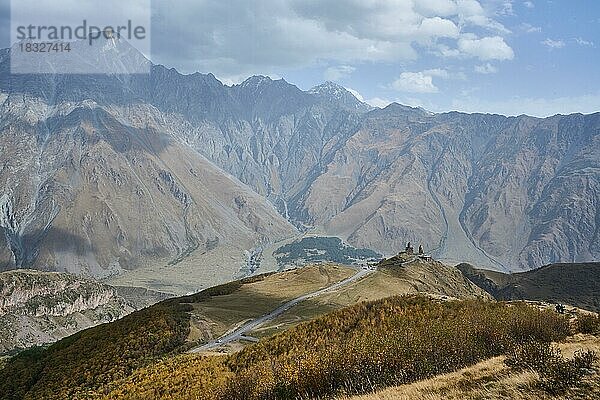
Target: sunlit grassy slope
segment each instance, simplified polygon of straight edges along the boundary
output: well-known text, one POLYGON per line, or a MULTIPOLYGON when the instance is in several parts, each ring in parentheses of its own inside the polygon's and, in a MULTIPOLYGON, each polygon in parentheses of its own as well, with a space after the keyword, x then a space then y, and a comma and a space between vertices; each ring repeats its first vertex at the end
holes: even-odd
POLYGON ((532 339, 544 342, 563 339, 570 333, 567 319, 555 313, 524 305, 508 305, 481 300, 453 301, 436 301, 426 297, 396 297, 355 305, 326 315, 250 346, 237 353, 226 356, 183 355, 140 369, 127 379, 110 384, 107 399, 193 399, 216 400, 301 399, 329 398, 349 393, 359 393, 400 383, 409 383, 459 369, 502 354, 513 344, 532 339))
POLYGON ((242 285, 239 289, 231 293, 219 296, 215 296, 201 302, 192 303, 190 342, 206 340, 212 337, 217 337, 241 323, 265 314, 287 301, 332 285, 353 275, 356 271, 351 268, 330 264, 307 267, 270 275, 258 281, 242 285))
POLYGON ((66 399, 95 398, 124 399, 199 399, 208 400, 316 398, 366 392, 400 384, 413 382, 460 369, 503 354, 512 344, 533 338, 541 341, 562 340, 572 331, 566 317, 534 307, 489 301, 491 297, 464 277, 457 269, 434 262, 415 262, 403 264, 388 263, 372 274, 343 288, 302 303, 252 334, 263 339, 233 354, 208 356, 181 353, 246 321, 271 311, 283 302, 328 286, 355 274, 354 269, 332 265, 313 266, 288 272, 253 277, 212 288, 196 294, 167 300, 115 322, 84 331, 63 340, 45 350, 33 349, 11 359, 0 372, 0 399, 66 399), (388 297, 417 292, 428 296, 388 297))
POLYGON ((389 296, 420 293, 439 298, 479 299, 491 299, 491 296, 468 280, 456 268, 447 266, 435 261, 427 262, 418 260, 407 264, 388 263, 369 276, 333 292, 299 304, 273 321, 261 327, 251 334, 256 337, 263 337, 279 332, 328 312, 365 301, 378 300, 389 296))
MULTIPOLYGON (((543 400, 558 399, 562 400, 585 399, 591 400, 600 398, 600 375, 596 373, 586 377, 581 384, 562 394, 550 394, 536 388, 536 383, 539 379, 539 375, 532 370, 516 372, 512 371, 503 363, 505 357, 501 356, 492 358, 454 372, 437 376, 433 378, 382 390, 372 394, 343 398, 347 400, 480 400, 484 399, 505 400, 543 400)), ((565 357, 572 357, 576 350, 585 349, 594 350, 600 354, 600 338, 593 336, 580 334, 570 338, 559 346, 565 357)))
POLYGON ((24 352, 10 360, 0 372, 0 399, 20 399, 24 398, 53 399, 77 398, 101 389, 110 382, 127 377, 136 369, 150 364, 160 358, 180 353, 193 345, 207 340, 240 322, 260 315, 275 308, 279 304, 306 292, 314 291, 352 275, 353 269, 335 266, 314 266, 295 271, 254 277, 211 288, 190 296, 170 299, 129 315, 120 320, 85 330, 64 339, 45 349, 32 349, 24 352))

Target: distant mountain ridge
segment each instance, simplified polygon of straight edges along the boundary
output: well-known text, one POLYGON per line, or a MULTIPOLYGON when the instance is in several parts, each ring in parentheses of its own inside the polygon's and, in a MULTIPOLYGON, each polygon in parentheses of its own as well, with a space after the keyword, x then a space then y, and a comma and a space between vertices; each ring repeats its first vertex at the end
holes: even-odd
MULTIPOLYGON (((371 109, 340 86, 328 83, 306 92, 282 80, 253 76, 241 84, 227 87, 210 74, 180 75, 176 70, 153 64, 150 75, 79 76, 75 75, 10 76, 6 56, 0 62, 0 182, 5 189, 0 193, 4 242, 0 241, 0 266, 14 269, 14 254, 21 252, 32 255, 22 265, 45 269, 65 269, 100 276, 157 262, 165 263, 190 253, 208 252, 218 238, 219 246, 231 242, 236 253, 262 242, 294 235, 293 225, 302 230, 317 227, 356 246, 394 255, 408 240, 422 244, 438 259, 469 262, 498 270, 523 270, 554 262, 594 260, 600 257, 600 114, 555 116, 546 119, 458 113, 435 114, 394 103, 383 109, 371 109), (101 234, 118 239, 101 241, 92 252, 95 262, 81 252, 95 236, 88 233, 87 245, 48 250, 62 257, 43 256, 53 240, 52 229, 60 225, 64 232, 82 232, 94 215, 133 220, 127 229, 123 221, 101 234), (91 214, 68 217, 58 205, 72 184, 101 185, 114 185, 102 195, 114 197, 117 203, 88 203, 91 214), (138 191, 168 198, 172 204, 148 205, 148 215, 119 216, 118 209, 131 209, 127 201, 138 191), (53 163, 55 174, 37 174, 39 155, 53 163), (245 193, 242 197, 225 194, 235 190, 209 184, 220 179, 245 193), (156 219, 161 210, 177 210, 177 222, 156 219), (102 183, 81 168, 83 159, 90 171, 102 171, 102 183), (15 161, 14 155, 30 154, 30 161, 15 161), (214 175, 197 178, 199 166, 214 175), (167 233, 152 224, 179 227, 167 233), (34 177, 30 189, 25 189, 26 176, 34 177), (157 238, 153 233, 141 239, 142 232, 165 232, 157 238), (43 234, 27 234, 30 226, 43 234), (280 213, 271 212, 267 199, 280 213), (252 209, 239 215, 239 207, 252 209), (144 182, 136 189, 133 181, 144 182)), ((220 271, 228 259, 222 257, 214 266, 220 271)), ((227 277, 237 268, 228 266, 227 277)))
POLYGON ((350 111, 363 112, 367 112, 372 110, 375 108, 360 100, 352 93, 347 89, 342 86, 329 81, 309 89, 308 93, 316 96, 332 103, 339 103, 350 111))
POLYGON ((456 266, 468 279, 493 296, 498 300, 536 300, 569 305, 600 313, 600 263, 554 264, 544 266, 530 271, 513 274, 507 274, 479 269, 465 263, 456 266))

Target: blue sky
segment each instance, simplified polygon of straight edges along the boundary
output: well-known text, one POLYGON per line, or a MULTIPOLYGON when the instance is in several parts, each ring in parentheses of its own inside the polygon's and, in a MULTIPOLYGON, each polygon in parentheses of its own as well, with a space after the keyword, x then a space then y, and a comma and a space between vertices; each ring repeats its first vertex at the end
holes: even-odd
MULTIPOLYGON (((227 84, 237 83, 254 74, 281 77, 303 89, 307 89, 326 80, 332 80, 356 92, 360 97, 374 105, 383 106, 393 101, 437 111, 491 112, 511 115, 526 114, 538 116, 577 112, 589 113, 600 111, 600 1, 594 0, 344 0, 282 0, 260 1, 236 0, 181 0, 177 1, 155 0, 153 4, 152 60, 185 73, 211 72, 227 84)), ((8 0, 0 0, 0 32, 4 38, 3 48, 8 44, 8 0)), ((50 2, 67 10, 78 1, 50 2)))

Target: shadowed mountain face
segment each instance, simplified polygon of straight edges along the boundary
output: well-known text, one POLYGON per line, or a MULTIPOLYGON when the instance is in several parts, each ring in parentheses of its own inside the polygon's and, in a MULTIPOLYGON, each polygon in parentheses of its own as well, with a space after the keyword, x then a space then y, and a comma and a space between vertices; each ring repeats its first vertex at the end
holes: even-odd
POLYGON ((484 290, 491 294, 498 300, 536 300, 569 305, 578 307, 596 312, 600 312, 600 263, 551 264, 531 271, 512 274, 505 274, 500 272, 477 269, 469 264, 463 263, 456 266, 464 276, 484 290))
POLYGON ((239 250, 294 234, 290 221, 300 228, 316 226, 355 245, 392 255, 408 241, 422 243, 436 258, 466 261, 497 270, 522 270, 553 262, 597 259, 600 255, 600 114, 557 116, 544 119, 456 113, 436 114, 396 104, 373 111, 340 86, 328 83, 305 92, 284 81, 255 76, 234 87, 223 86, 212 74, 183 75, 160 66, 153 66, 151 75, 43 76, 9 76, 6 54, 0 56, 0 229, 0 267, 31 266, 103 275, 111 269, 134 269, 155 261, 167 262, 192 252, 230 243, 239 250))

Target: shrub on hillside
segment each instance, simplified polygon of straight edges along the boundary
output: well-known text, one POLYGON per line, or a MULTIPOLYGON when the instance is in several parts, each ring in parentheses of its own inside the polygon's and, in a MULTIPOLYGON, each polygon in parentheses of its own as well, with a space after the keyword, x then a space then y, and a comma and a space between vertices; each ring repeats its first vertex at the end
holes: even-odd
MULTIPOLYGON (((124 319, 120 323, 92 329, 61 342, 41 353, 41 361, 32 360, 25 362, 17 375, 9 376, 9 369, 18 365, 11 360, 10 367, 2 371, 7 380, 33 378, 15 398, 77 398, 83 396, 113 399, 127 398, 229 400, 326 398, 346 394, 362 393, 386 386, 415 381, 468 366, 487 358, 506 353, 514 344, 530 340, 541 342, 559 341, 567 337, 569 324, 566 317, 525 305, 477 301, 436 302, 421 296, 403 296, 355 305, 302 324, 283 333, 266 339, 230 356, 209 357, 192 355, 178 356, 157 363, 156 358, 180 347, 188 328, 185 305, 170 301, 124 319), (28 367, 32 374, 24 374, 28 367)), ((218 293, 231 291, 231 287, 226 286, 218 293)))
POLYGON ((332 313, 250 346, 238 353, 223 358, 184 356, 136 371, 129 379, 112 384, 109 399, 131 398, 228 400, 329 398, 333 396, 368 392, 382 387, 415 381, 470 365, 489 357, 505 353, 515 343, 525 339, 546 342, 563 339, 568 333, 568 322, 565 317, 521 304, 514 305, 479 301, 436 302, 420 296, 408 297, 404 296, 360 304, 332 313))
POLYGON ((517 344, 508 352, 505 364, 515 370, 520 371, 528 369, 532 370, 538 373, 540 377, 539 384, 540 388, 551 394, 562 394, 567 390, 580 384, 582 379, 593 367, 598 358, 597 354, 592 351, 581 350, 577 351, 572 359, 565 359, 558 348, 546 342, 529 341, 524 343, 517 344))
POLYGON ((559 349, 553 346, 549 342, 529 341, 521 343, 515 343, 506 355, 505 364, 514 370, 519 371, 526 370, 543 371, 550 366, 562 360, 562 356, 559 349))
POLYGON ((567 359, 561 358, 540 371, 540 386, 549 393, 554 394, 562 394, 570 388, 578 386, 581 382, 582 378, 592 370, 596 361, 599 359, 595 352, 587 350, 578 350, 572 359, 567 359))
POLYGON ((591 314, 579 314, 577 317, 577 330, 582 333, 587 334, 595 334, 600 333, 600 316, 595 315, 591 314))

